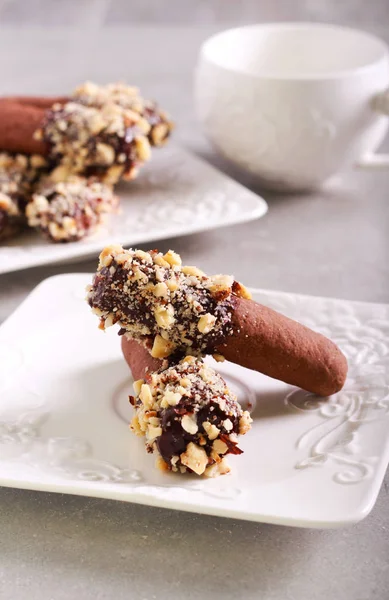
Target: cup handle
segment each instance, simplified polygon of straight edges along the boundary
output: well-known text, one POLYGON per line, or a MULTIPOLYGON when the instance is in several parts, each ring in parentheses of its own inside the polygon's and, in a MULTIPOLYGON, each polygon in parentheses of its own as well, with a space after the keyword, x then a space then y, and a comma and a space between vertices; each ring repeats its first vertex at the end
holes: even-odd
MULTIPOLYGON (((389 168, 389 154, 383 153, 366 153, 356 164, 357 168, 372 170, 380 170, 389 168)), ((372 106, 373 110, 389 117, 389 88, 373 97, 372 106)))

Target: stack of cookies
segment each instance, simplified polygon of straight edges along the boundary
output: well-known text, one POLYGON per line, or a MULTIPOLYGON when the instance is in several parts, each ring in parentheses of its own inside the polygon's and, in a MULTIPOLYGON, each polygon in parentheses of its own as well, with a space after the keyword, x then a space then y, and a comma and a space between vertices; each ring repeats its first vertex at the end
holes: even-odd
POLYGON ((96 231, 108 214, 118 211, 118 200, 114 193, 114 185, 120 181, 134 179, 142 165, 151 158, 151 147, 161 146, 167 141, 173 126, 167 115, 154 103, 143 99, 136 88, 119 83, 101 86, 88 82, 75 90, 69 97, 57 98, 23 97, 8 97, 0 99, 0 240, 16 235, 25 227, 34 227, 52 242, 66 242, 79 240, 96 231))
POLYGON ((218 362, 226 360, 322 396, 335 394, 343 387, 347 373, 347 359, 332 341, 277 312, 252 300, 250 292, 231 275, 221 274, 210 276, 195 266, 183 265, 180 256, 171 250, 163 254, 155 250, 128 250, 118 245, 109 245, 101 251, 97 272, 87 290, 87 301, 99 320, 101 330, 116 325, 122 340, 123 354, 133 374, 135 395, 129 397, 135 411, 130 428, 146 440, 146 451, 157 454, 157 467, 163 470, 184 473, 189 472, 212 477, 229 472, 226 456, 242 454, 239 437, 250 429, 251 417, 239 404, 238 400, 221 376, 203 360, 210 354, 218 362))

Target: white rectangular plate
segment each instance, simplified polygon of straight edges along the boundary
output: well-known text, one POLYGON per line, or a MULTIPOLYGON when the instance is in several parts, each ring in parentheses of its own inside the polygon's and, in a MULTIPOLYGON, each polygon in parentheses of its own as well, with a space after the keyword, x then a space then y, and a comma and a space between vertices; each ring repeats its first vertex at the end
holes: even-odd
POLYGON ((92 236, 80 241, 66 244, 52 244, 33 231, 28 231, 0 246, 0 274, 50 263, 79 260, 96 255, 106 243, 119 243, 128 247, 151 241, 170 238, 253 220, 264 215, 268 209, 266 201, 192 154, 174 145, 154 151, 152 159, 141 171, 137 180, 118 186, 117 192, 121 199, 121 214, 109 218, 105 226, 92 236))
POLYGON ((389 458, 389 306, 359 303, 273 292, 254 291, 254 298, 332 337, 342 348, 349 360, 350 372, 344 392, 325 400, 228 363, 216 365, 244 403, 254 402, 252 430, 240 440, 245 454, 230 459, 232 473, 213 480, 158 472, 154 466, 154 457, 146 454, 142 440, 132 435, 127 426, 133 411, 126 398, 131 391, 131 378, 120 351, 119 339, 114 327, 104 334, 97 327, 97 320, 84 301, 84 289, 92 277, 84 274, 54 276, 40 284, 0 329, 0 485, 108 498, 230 517, 309 527, 330 527, 358 521, 367 515, 375 502, 389 458))

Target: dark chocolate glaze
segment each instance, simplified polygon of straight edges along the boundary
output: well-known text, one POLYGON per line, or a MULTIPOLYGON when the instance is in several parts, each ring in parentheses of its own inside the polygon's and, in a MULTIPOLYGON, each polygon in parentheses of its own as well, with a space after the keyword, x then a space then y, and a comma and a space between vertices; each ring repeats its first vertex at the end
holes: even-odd
MULTIPOLYGON (((202 446, 209 456, 212 450, 212 443, 206 435, 202 423, 207 421, 219 428, 228 440, 228 433, 232 432, 239 434, 239 416, 228 414, 220 409, 220 405, 216 402, 211 402, 203 406, 196 414, 196 419, 198 427, 198 433, 194 434, 190 434, 183 429, 181 422, 183 415, 193 413, 195 407, 193 401, 183 400, 175 407, 170 407, 160 411, 162 434, 157 440, 157 447, 163 459, 169 464, 173 455, 179 455, 186 450, 187 446, 190 442, 198 443, 199 438, 199 434, 204 434, 204 440, 207 442, 202 446), (229 432, 224 429, 222 423, 225 419, 229 419, 233 425, 233 429, 229 432)), ((243 452, 237 448, 238 453, 243 452)))
MULTIPOLYGON (((175 320, 176 324, 184 327, 185 337, 191 341, 191 353, 200 351, 207 354, 213 353, 218 345, 220 345, 231 332, 230 327, 231 317, 235 303, 235 296, 231 295, 225 299, 220 301, 205 287, 184 286, 169 301, 174 308, 175 320), (190 331, 192 323, 197 323, 200 316, 205 313, 210 313, 216 317, 221 326, 212 330, 206 334, 200 334, 196 326, 195 335, 190 331), (188 295, 199 303, 196 310, 193 305, 193 301, 188 301, 188 295), (189 306, 193 306, 193 310, 187 311, 189 306)), ((151 306, 138 291, 138 284, 128 279, 129 271, 113 261, 109 267, 104 267, 95 275, 89 300, 90 306, 105 311, 111 312, 115 306, 118 321, 146 326, 150 332, 149 336, 155 336, 159 332, 151 306), (123 288, 125 284, 128 288, 125 292, 123 288)), ((155 284, 159 283, 153 265, 143 265, 142 269, 148 277, 150 283, 155 284)), ((179 360, 188 351, 188 347, 177 343, 176 348, 175 361, 179 360)), ((168 269, 165 273, 165 280, 169 277, 168 269)), ((119 333, 121 336, 124 332, 122 328, 119 333)))
POLYGON ((0 210, 0 240, 2 236, 5 235, 5 230, 6 232, 9 222, 9 217, 7 213, 3 210, 0 210))
MULTIPOLYGON (((135 143, 135 136, 142 133, 136 125, 132 124, 126 127, 124 136, 102 130, 100 133, 91 135, 85 147, 89 150, 85 160, 85 167, 82 173, 86 176, 91 176, 102 177, 112 164, 106 165, 100 165, 96 159, 98 144, 105 144, 109 146, 114 150, 115 156, 114 164, 119 164, 124 167, 125 172, 137 166, 137 155, 135 143), (118 161, 119 154, 126 156, 124 161, 118 161)), ((49 156, 54 165, 60 164, 66 156, 57 149, 57 141, 53 139, 51 132, 54 126, 56 135, 59 135, 59 130, 55 125, 58 121, 62 120, 69 124, 63 134, 64 138, 69 142, 78 140, 80 133, 80 125, 73 122, 69 123, 69 115, 63 107, 46 111, 42 129, 43 133, 43 138, 48 147, 49 156)))

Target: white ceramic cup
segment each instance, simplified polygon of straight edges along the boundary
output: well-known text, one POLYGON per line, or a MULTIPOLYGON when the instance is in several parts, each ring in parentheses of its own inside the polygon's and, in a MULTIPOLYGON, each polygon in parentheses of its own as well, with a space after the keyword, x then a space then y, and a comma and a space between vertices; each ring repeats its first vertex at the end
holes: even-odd
POLYGON ((389 49, 382 40, 361 31, 326 24, 291 23, 255 25, 228 30, 211 37, 202 45, 195 77, 195 94, 197 111, 207 136, 221 154, 247 172, 257 177, 266 187, 287 190, 311 189, 320 185, 338 171, 352 165, 368 167, 389 167, 389 155, 372 155, 382 141, 388 129, 389 99, 389 49))

